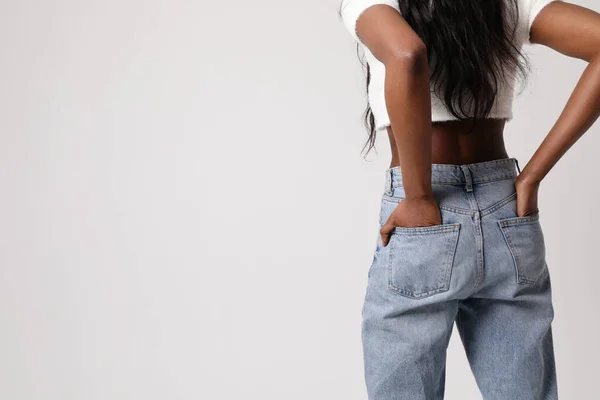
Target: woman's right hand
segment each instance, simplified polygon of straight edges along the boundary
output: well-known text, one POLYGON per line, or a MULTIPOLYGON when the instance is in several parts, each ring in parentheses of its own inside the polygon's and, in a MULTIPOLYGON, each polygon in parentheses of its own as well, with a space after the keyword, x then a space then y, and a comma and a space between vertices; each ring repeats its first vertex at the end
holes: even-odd
POLYGON ((432 196, 423 198, 406 198, 400 201, 400 202, 383 226, 380 231, 383 246, 387 246, 391 233, 395 227, 421 227, 439 225, 442 223, 440 209, 435 198, 432 196))

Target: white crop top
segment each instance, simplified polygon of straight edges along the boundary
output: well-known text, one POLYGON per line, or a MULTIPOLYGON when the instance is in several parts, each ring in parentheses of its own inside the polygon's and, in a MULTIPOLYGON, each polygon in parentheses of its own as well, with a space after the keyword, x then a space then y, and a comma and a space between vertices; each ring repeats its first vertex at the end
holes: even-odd
MULTIPOLYGON (((364 51, 365 59, 369 64, 371 76, 369 87, 368 101, 375 119, 375 127, 377 131, 390 126, 390 120, 387 112, 384 95, 385 65, 372 55, 368 48, 359 38, 356 31, 356 23, 362 12, 371 6, 378 4, 384 4, 390 6, 400 13, 398 2, 393 0, 342 0, 340 11, 343 23, 354 39, 364 51)), ((516 35, 520 44, 530 44, 530 28, 535 18, 542 8, 553 1, 563 1, 561 0, 518 0, 519 18, 516 35)), ((500 85, 494 104, 488 118, 504 118, 509 121, 513 116, 512 109, 515 92, 514 83, 515 73, 508 75, 513 77, 508 86, 500 85)), ((445 104, 432 90, 431 93, 432 121, 456 120, 456 118, 450 113, 445 104)))

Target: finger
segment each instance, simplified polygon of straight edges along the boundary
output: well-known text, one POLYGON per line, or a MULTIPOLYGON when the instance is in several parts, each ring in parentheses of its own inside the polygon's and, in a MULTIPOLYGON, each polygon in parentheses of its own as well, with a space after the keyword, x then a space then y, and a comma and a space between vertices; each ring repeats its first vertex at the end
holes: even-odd
POLYGON ((381 230, 380 229, 380 234, 382 239, 382 243, 384 247, 388 244, 391 233, 394 227, 394 225, 388 220, 383 226, 381 230))
POLYGON ((517 216, 518 215, 520 217, 524 217, 534 215, 540 212, 538 208, 531 209, 533 208, 525 208, 523 212, 518 212, 517 216))

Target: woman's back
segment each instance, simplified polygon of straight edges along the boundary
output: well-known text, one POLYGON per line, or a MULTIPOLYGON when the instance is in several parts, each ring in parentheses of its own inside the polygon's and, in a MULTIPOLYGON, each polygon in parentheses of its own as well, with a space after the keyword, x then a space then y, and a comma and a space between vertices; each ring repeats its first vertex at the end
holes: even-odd
MULTIPOLYGON (((542 8, 554 0, 500 0, 488 2, 484 7, 474 2, 430 3, 426 9, 420 4, 411 1, 375 0, 343 0, 340 11, 344 23, 363 51, 368 68, 368 83, 367 88, 370 118, 371 144, 377 131, 387 130, 392 150, 391 167, 400 164, 387 104, 385 87, 386 77, 386 67, 359 37, 357 31, 357 21, 366 9, 374 5, 388 7, 404 17, 405 22, 411 26, 427 46, 430 77, 430 113, 424 117, 432 123, 432 162, 437 163, 465 163, 489 160, 507 156, 502 135, 505 124, 512 119, 514 98, 520 88, 518 78, 520 72, 524 77, 528 66, 521 45, 531 43, 529 33, 533 21, 542 8)), ((412 115, 419 113, 416 107, 412 115)))

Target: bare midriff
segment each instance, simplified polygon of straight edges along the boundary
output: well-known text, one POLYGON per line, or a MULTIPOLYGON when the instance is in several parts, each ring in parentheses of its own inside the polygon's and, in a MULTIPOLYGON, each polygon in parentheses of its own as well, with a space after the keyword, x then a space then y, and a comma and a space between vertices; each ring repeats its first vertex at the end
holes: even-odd
MULTIPOLYGON (((506 121, 502 119, 478 119, 469 133, 465 133, 471 128, 472 120, 458 121, 460 120, 433 122, 432 127, 432 164, 466 164, 489 161, 508 157, 504 142, 503 132, 506 121)), ((387 130, 392 152, 391 168, 399 165, 399 159, 392 128, 388 126, 387 130)))

